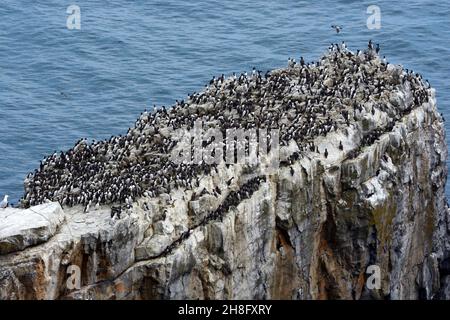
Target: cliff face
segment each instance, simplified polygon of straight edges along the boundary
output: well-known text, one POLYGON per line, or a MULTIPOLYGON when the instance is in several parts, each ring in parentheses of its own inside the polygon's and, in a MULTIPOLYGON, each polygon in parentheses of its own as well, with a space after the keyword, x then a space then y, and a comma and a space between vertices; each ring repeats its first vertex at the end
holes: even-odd
MULTIPOLYGON (((173 192, 170 199, 158 198, 149 202, 148 211, 144 210, 142 201, 138 201, 124 219, 111 223, 110 210, 102 208, 86 216, 79 208, 64 210, 64 219, 55 219, 59 231, 41 228, 39 239, 24 245, 22 238, 34 228, 37 218, 21 213, 29 219, 29 226, 21 227, 7 237, 2 227, 0 266, 0 299, 53 299, 57 298, 128 299, 248 299, 274 299, 375 298, 410 299, 435 297, 443 283, 448 283, 448 277, 440 277, 439 267, 449 250, 448 231, 448 214, 445 205, 444 188, 446 177, 445 161, 447 154, 442 121, 432 100, 401 119, 391 131, 380 136, 379 140, 366 147, 353 159, 303 159, 293 165, 294 174, 287 168, 281 168, 279 173, 271 176, 248 198, 225 214, 223 221, 214 221, 192 228, 190 235, 165 256, 158 257, 164 249, 206 214, 205 208, 217 208, 222 200, 206 194, 196 201, 186 201, 187 195, 173 192), (381 268, 382 289, 369 291, 366 287, 367 265, 377 265, 381 268), (69 290, 66 285, 67 268, 73 264, 81 269, 81 290, 69 290)), ((240 177, 231 188, 239 191, 239 185, 255 175, 250 170, 236 166, 229 169, 221 168, 219 174, 210 176, 201 183, 206 186, 227 180, 219 175, 240 177)), ((58 204, 48 204, 33 208, 37 212, 62 212, 58 204)), ((360 139, 360 130, 349 131, 349 142, 360 139)), ((18 209, 8 209, 18 220, 18 209)), ((2 221, 2 226, 14 227, 14 223, 2 221)), ((323 139, 324 147, 332 139, 323 139)))
MULTIPOLYGON (((313 139, 320 153, 308 152, 291 164, 269 174, 257 165, 236 164, 229 166, 222 164, 208 174, 201 176, 198 187, 190 189, 179 188, 155 197, 141 197, 117 220, 111 220, 111 207, 104 205, 85 214, 80 206, 62 209, 58 203, 46 203, 28 210, 8 208, 0 215, 0 270, 0 299, 386 299, 450 298, 449 236, 450 226, 444 191, 447 173, 446 163, 447 153, 442 117, 437 112, 433 89, 429 89, 430 99, 420 105, 415 105, 407 84, 389 98, 389 104, 401 109, 411 108, 388 129, 369 141, 365 140, 366 133, 386 122, 386 113, 372 111, 371 103, 363 104, 363 116, 353 124, 313 139), (366 268, 372 265, 379 266, 382 286, 378 289, 368 289, 366 268), (74 288, 71 275, 74 265, 80 269, 80 288, 74 288), (219 194, 211 194, 216 187, 223 191, 219 194), (224 214, 214 215, 221 207, 224 214), (330 153, 326 158, 323 154, 325 149, 330 153), (26 225, 19 215, 26 217, 26 225)), ((283 154, 291 154, 299 149, 292 143, 282 148, 283 154)))

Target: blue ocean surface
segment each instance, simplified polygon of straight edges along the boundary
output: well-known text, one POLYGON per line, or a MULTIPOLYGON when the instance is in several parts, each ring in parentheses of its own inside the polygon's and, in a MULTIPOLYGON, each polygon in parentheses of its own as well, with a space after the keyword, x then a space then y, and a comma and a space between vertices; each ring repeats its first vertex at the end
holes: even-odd
MULTIPOLYGON (((422 74, 437 91, 438 109, 450 120, 450 2, 425 0, 393 1, 309 1, 289 0, 265 1, 198 1, 166 0, 162 1, 38 0, 0 0, 0 196, 7 193, 15 203, 23 195, 23 180, 27 173, 37 168, 43 156, 72 147, 77 139, 84 137, 98 140, 125 133, 144 109, 151 109, 154 104, 167 106, 195 91, 199 91, 214 76, 252 70, 253 66, 262 71, 287 65, 288 56, 298 59, 301 55, 308 61, 317 60, 330 44, 345 41, 351 50, 364 49, 369 39, 381 44, 381 52, 391 63, 400 64, 422 74), (69 30, 66 25, 68 15, 65 10, 71 5, 78 5, 81 10, 81 30, 69 30), (377 5, 381 11, 381 29, 367 28, 368 5, 377 5), (329 27, 333 24, 341 25, 344 29, 338 35, 329 27)), ((450 132, 447 122, 446 133, 450 132)))

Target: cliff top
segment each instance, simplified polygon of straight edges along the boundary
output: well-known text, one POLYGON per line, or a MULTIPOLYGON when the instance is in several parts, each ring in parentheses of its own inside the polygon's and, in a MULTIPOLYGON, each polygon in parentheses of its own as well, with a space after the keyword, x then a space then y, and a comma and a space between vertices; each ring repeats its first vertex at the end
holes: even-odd
MULTIPOLYGON (((183 134, 194 128, 196 121, 201 121, 204 129, 213 128, 225 133, 225 129, 239 128, 247 130, 256 129, 278 129, 281 148, 285 148, 295 142, 297 151, 284 161, 291 162, 309 153, 331 158, 334 149, 319 149, 314 142, 317 137, 323 137, 332 132, 346 130, 357 124, 363 128, 364 134, 359 147, 370 144, 382 133, 390 130, 402 116, 416 106, 428 101, 428 87, 420 75, 389 64, 380 58, 370 42, 367 51, 350 52, 344 45, 332 45, 324 56, 317 62, 306 64, 302 58, 299 63, 289 60, 288 67, 265 73, 255 70, 249 74, 214 77, 202 92, 190 94, 187 100, 178 101, 170 108, 163 107, 153 112, 143 112, 135 124, 124 136, 112 137, 108 140, 89 143, 84 139, 78 141, 72 149, 45 157, 36 171, 29 174, 25 181, 25 193, 20 205, 27 207, 50 201, 58 201, 63 205, 71 206, 82 204, 91 208, 102 204, 129 203, 142 195, 152 197, 179 188, 191 189, 199 184, 199 176, 207 173, 218 165, 199 161, 177 163, 169 156, 174 149, 179 148, 183 134)), ((341 141, 334 141, 338 152, 347 152, 347 145, 341 141)), ((203 142, 201 148, 213 143, 210 139, 203 142)), ((354 156, 354 149, 348 156, 354 156)), ((272 148, 273 138, 269 144, 272 148)))

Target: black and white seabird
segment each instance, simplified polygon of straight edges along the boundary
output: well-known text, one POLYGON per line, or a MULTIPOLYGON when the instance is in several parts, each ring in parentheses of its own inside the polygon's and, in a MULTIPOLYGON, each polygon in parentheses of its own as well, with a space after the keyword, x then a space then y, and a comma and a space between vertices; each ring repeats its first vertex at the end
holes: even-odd
POLYGON ((332 25, 331 28, 335 29, 336 33, 340 33, 340 32, 342 29, 342 27, 338 25, 332 25))

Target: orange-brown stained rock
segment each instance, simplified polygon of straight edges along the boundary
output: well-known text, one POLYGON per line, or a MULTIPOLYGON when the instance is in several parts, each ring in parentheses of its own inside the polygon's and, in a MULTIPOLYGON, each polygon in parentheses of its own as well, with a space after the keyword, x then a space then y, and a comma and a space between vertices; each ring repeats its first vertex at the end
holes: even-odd
POLYGON ((295 297, 296 289, 298 286, 298 269, 295 260, 295 252, 292 247, 284 232, 281 232, 278 227, 272 247, 276 252, 276 265, 274 269, 274 275, 273 282, 270 289, 272 299, 291 299, 295 297))

